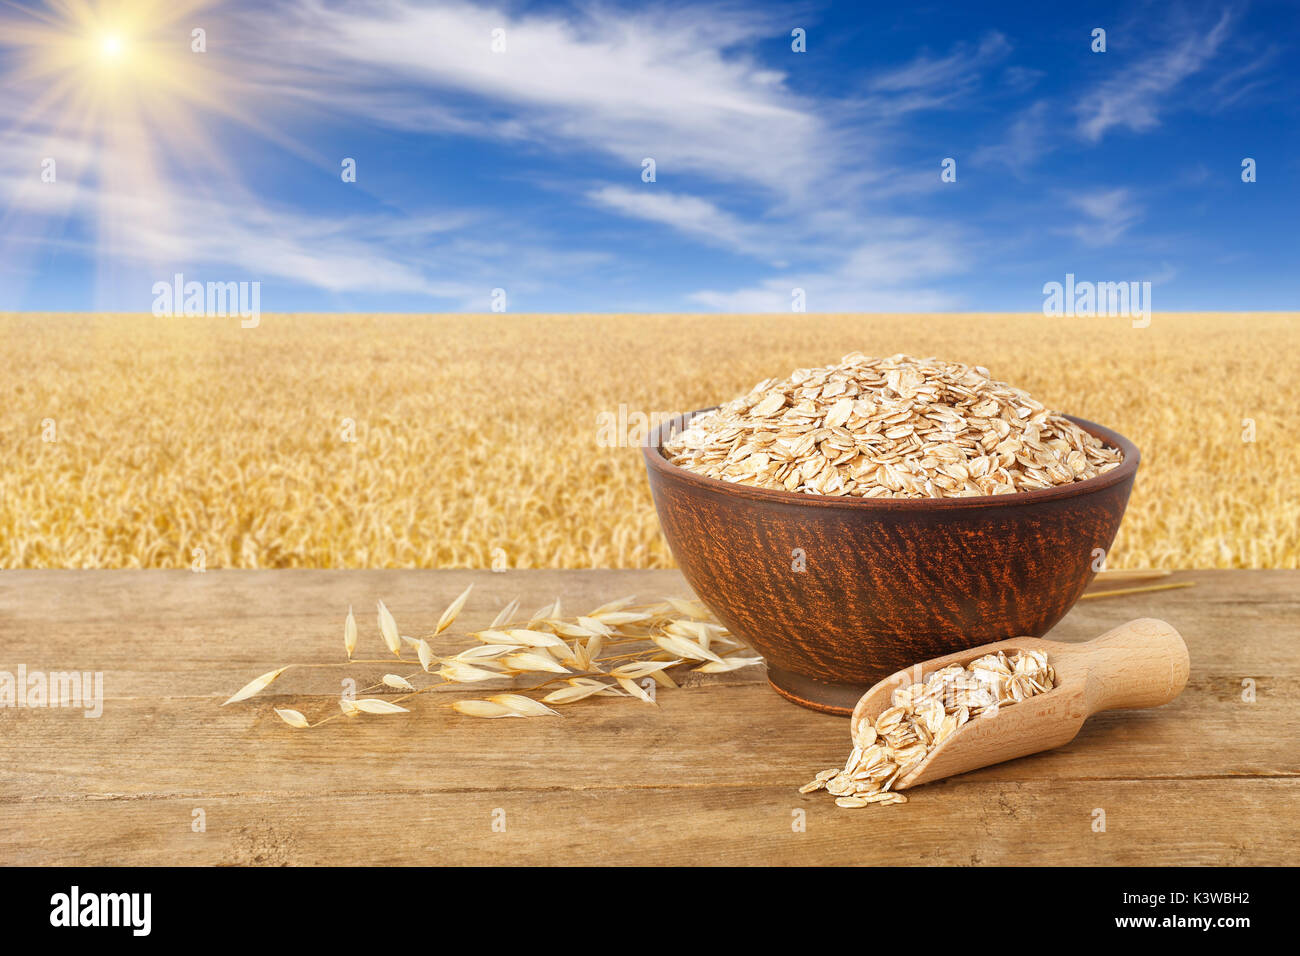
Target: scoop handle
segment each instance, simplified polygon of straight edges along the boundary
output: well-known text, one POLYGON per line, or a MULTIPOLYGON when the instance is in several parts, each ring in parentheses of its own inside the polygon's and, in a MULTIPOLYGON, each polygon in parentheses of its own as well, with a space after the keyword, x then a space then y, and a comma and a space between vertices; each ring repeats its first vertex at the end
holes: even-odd
POLYGON ((1189 675, 1189 654, 1183 638, 1171 625, 1158 619, 1144 618, 1130 621, 1085 644, 1073 645, 1075 664, 1086 668, 1085 704, 1089 714, 1104 710, 1156 707, 1172 701, 1183 690, 1189 675))

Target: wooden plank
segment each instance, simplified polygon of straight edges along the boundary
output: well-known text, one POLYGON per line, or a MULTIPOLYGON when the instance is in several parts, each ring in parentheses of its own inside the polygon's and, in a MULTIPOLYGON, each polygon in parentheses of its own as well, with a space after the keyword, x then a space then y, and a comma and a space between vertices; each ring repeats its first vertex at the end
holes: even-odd
POLYGON ((940 864, 1225 865, 1294 864, 1294 850, 1280 836, 1279 821, 1294 818, 1300 782, 1242 779, 1160 782, 938 784, 901 806, 848 811, 836 807, 824 794, 802 797, 784 788, 731 787, 474 791, 283 798, 200 794, 154 800, 90 800, 57 802, 34 811, 0 807, 0 859, 12 864, 236 865, 509 865, 532 864, 829 865, 940 864), (207 832, 193 832, 194 810, 203 810, 207 832), (496 810, 504 811, 505 832, 492 832, 496 810), (1098 809, 1105 811, 1105 833, 1092 831, 1098 809), (795 832, 796 810, 805 812, 805 831, 795 832))
MULTIPOLYGON (((675 571, 434 571, 0 572, 0 669, 103 670, 107 701, 98 721, 69 710, 0 708, 0 860, 7 862, 968 862, 1292 862, 1268 835, 1296 827, 1300 763, 1291 732, 1300 706, 1300 642, 1294 641, 1300 574, 1286 571, 1178 572, 1168 580, 1195 580, 1194 588, 1081 602, 1049 636, 1083 641, 1135 616, 1164 617, 1181 630, 1191 650, 1192 675, 1183 697, 1165 709, 1098 715, 1069 746, 916 791, 910 804, 879 811, 841 811, 823 794, 801 797, 794 790, 816 770, 843 762, 848 722, 791 706, 766 687, 761 667, 689 681, 685 689, 661 693, 658 708, 624 700, 592 700, 566 710, 566 717, 503 723, 458 717, 429 695, 408 715, 339 721, 310 732, 294 731, 272 714, 273 702, 308 712, 333 712, 343 670, 331 667, 286 673, 273 696, 222 709, 217 704, 254 675, 294 659, 324 665, 342 660, 342 618, 351 602, 362 626, 361 655, 383 654, 373 621, 374 601, 383 598, 406 633, 424 634, 459 590, 476 583, 463 624, 482 627, 513 596, 531 610, 561 596, 568 614, 632 592, 651 600, 688 591, 675 571), (1080 808, 1103 807, 1112 818, 1109 833, 1076 840, 1080 808), (478 839, 472 830, 492 806, 506 806, 512 829, 478 839), (189 833, 189 812, 195 805, 213 809, 207 835, 189 833), (1158 831, 1115 839, 1114 805, 1126 824, 1158 831), (788 833, 792 808, 807 808, 809 833, 788 833), (1256 681, 1256 702, 1242 700, 1242 679, 1256 681), (1015 832, 1028 826, 1036 831, 1026 850, 1015 832), (872 841, 851 827, 871 826, 872 841)), ((371 678, 403 667, 380 664, 347 671, 371 678)))
MULTIPOLYGON (((113 694, 224 696, 264 669, 295 659, 325 663, 342 660, 342 623, 349 605, 354 606, 363 638, 358 653, 385 656, 374 625, 374 602, 383 598, 405 633, 418 634, 431 630, 445 605, 471 582, 477 586, 458 626, 482 627, 514 596, 531 610, 561 596, 567 613, 591 608, 614 596, 634 593, 648 600, 690 592, 677 571, 511 571, 501 575, 482 571, 367 571, 212 571, 201 575, 182 571, 0 571, 0 669, 21 661, 33 667, 103 670, 113 674, 113 694)), ((1060 640, 1086 640, 1136 616, 1163 617, 1179 628, 1191 649, 1193 675, 1300 677, 1300 642, 1280 638, 1295 632, 1300 613, 1296 571, 1180 571, 1169 579, 1195 581, 1193 588, 1080 602, 1048 636, 1060 640)))
MULTIPOLYGON (((756 785, 797 788, 819 770, 843 763, 848 750, 848 721, 794 707, 760 684, 733 684, 661 692, 657 708, 625 699, 592 699, 564 710, 565 717, 502 723, 458 716, 430 700, 417 700, 410 715, 350 718, 305 732, 288 727, 272 712, 272 704, 327 714, 337 710, 333 699, 274 698, 221 709, 210 699, 110 700, 101 719, 89 720, 71 709, 0 709, 0 801, 26 801, 72 794, 164 795, 190 792, 310 794, 426 790, 432 781, 447 789, 468 789, 667 785, 732 785, 737 777, 756 785)), ((981 778, 1018 781, 1168 778, 1232 775, 1300 776, 1300 761, 1292 736, 1277 729, 1293 725, 1298 682, 1265 685, 1256 704, 1218 698, 1195 684, 1175 703, 1162 709, 1097 715, 1067 747, 978 771, 981 778)))

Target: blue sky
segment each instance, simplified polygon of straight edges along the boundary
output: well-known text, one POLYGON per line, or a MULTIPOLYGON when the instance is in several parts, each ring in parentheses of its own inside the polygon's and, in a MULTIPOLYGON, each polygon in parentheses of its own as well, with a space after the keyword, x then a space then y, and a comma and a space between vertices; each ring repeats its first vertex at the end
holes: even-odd
POLYGON ((262 311, 487 311, 499 287, 511 312, 789 311, 793 288, 804 289, 807 311, 1038 311, 1050 280, 1151 281, 1156 311, 1290 309, 1300 301, 1296 215, 1300 207, 1297 4, 916 4, 554 5, 285 0, 255 5, 123 3, 87 15, 60 4, 26 4, 45 24, 33 39, 20 7, 0 19, 0 210, 0 310, 149 310, 153 283, 179 272, 192 281, 260 281, 262 311), (121 31, 123 51, 94 64, 49 62, 40 45, 87 32, 121 31), (342 158, 356 159, 357 182, 341 181, 342 158), (192 28, 205 29, 206 52, 190 51, 192 28), (57 181, 41 182, 42 162, 57 159, 57 181), (956 182, 940 181, 943 159, 956 160, 956 182), (1256 160, 1257 182, 1242 182, 1244 158, 1256 160), (792 51, 792 29, 806 31, 806 53, 792 51), (1106 29, 1106 52, 1091 51, 1096 27, 1106 29), (654 158, 656 182, 642 181, 643 159, 654 158), (128 23, 113 21, 120 7, 136 8, 128 23), (505 50, 492 50, 495 29, 504 30, 505 50))

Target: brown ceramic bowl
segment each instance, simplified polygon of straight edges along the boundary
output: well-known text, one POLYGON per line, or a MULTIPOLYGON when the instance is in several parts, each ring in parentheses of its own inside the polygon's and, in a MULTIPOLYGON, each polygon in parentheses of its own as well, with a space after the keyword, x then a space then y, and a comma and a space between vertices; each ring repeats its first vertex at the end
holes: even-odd
POLYGON ((663 440, 698 412, 666 422, 652 433, 643 453, 663 532, 688 583, 719 620, 764 656, 773 688, 795 703, 831 713, 848 714, 863 692, 884 677, 926 659, 1017 636, 1042 636, 1073 606, 1093 577, 1094 549, 1108 550, 1120 523, 1139 464, 1139 450, 1123 436, 1090 422, 1072 418, 1080 427, 1123 453, 1122 464, 1103 475, 1064 486, 1006 495, 939 499, 872 499, 819 496, 755 488, 701 476, 670 463, 660 450, 663 440), (804 570, 795 571, 796 549, 802 549, 804 570))

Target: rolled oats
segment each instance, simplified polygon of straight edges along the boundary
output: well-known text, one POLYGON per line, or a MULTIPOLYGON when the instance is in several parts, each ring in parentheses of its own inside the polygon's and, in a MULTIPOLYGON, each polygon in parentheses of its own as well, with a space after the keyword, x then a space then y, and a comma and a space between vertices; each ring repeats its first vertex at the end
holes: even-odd
POLYGON ((1058 413, 1049 410, 1022 390, 992 379, 986 368, 899 355, 881 359, 852 353, 831 367, 795 370, 787 379, 762 381, 747 394, 695 419, 663 445, 667 459, 688 470, 725 481, 766 488, 819 495, 886 498, 953 497, 1007 494, 1046 488, 1094 477, 1118 466, 1122 455, 1058 413))
POLYGON ((1000 708, 1053 689, 1056 674, 1043 651, 1019 651, 1008 655, 1001 651, 980 657, 965 667, 953 664, 928 674, 923 681, 894 689, 889 706, 872 721, 861 721, 853 738, 853 747, 844 768, 823 770, 799 791, 806 794, 825 788, 841 807, 858 808, 875 802, 884 805, 907 802, 905 796, 890 791, 898 779, 919 765, 937 747, 973 717, 995 716, 1000 708))

